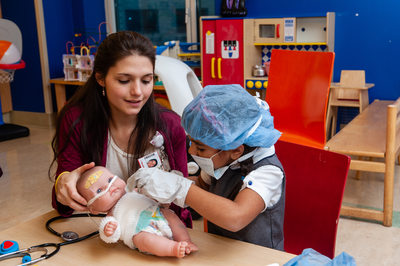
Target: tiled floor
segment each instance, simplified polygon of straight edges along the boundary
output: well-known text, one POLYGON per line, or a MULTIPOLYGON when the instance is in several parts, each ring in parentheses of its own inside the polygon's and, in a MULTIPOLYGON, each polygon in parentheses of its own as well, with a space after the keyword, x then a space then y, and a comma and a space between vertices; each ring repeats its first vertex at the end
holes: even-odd
MULTIPOLYGON (((0 242, 1 240, 1 231, 18 223, 28 220, 51 210, 50 197, 52 184, 48 178, 47 172, 52 156, 50 143, 54 130, 35 126, 29 126, 31 133, 29 137, 0 142, 0 164, 4 173, 0 180, 0 242)), ((396 212, 394 226, 389 228, 376 223, 340 218, 337 237, 336 254, 345 251, 355 258, 357 265, 399 265, 400 259, 400 219, 399 215, 400 207, 400 190, 399 192, 400 167, 396 164, 395 193, 394 208, 396 212)), ((382 199, 383 174, 363 174, 361 180, 354 180, 354 173, 350 172, 345 194, 344 201, 348 203, 381 208, 382 199)), ((195 221, 195 229, 202 230, 202 221, 195 221)))

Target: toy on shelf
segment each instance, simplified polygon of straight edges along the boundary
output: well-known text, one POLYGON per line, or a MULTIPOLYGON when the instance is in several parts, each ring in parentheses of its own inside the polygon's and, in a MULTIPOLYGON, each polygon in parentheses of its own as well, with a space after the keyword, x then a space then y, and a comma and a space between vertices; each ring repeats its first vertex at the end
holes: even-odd
POLYGON ((181 42, 179 45, 180 49, 180 53, 178 53, 179 59, 188 65, 188 66, 193 67, 200 67, 200 50, 198 49, 194 49, 199 47, 199 43, 194 43, 196 42, 190 43, 186 43, 181 42))
POLYGON ((157 55, 168 56, 182 61, 186 64, 191 67, 200 67, 200 50, 195 49, 200 46, 198 42, 189 43, 177 41, 169 41, 165 42, 163 46, 157 46, 156 49, 157 55))
MULTIPOLYGON (((80 48, 80 54, 74 54, 76 53, 68 54, 63 54, 64 75, 64 79, 70 81, 86 81, 92 73, 93 69, 94 59, 94 55, 90 55, 90 48, 82 45, 80 48), (85 55, 83 51, 87 51, 85 55)), ((68 48, 68 43, 73 43, 68 41, 67 46, 68 48)), ((71 48, 71 52, 75 49, 71 48)))
MULTIPOLYGON (((94 56, 95 52, 91 53, 91 49, 95 50, 101 41, 101 25, 108 24, 105 22, 99 23, 99 38, 97 41, 90 35, 86 40, 86 42, 82 42, 80 46, 75 46, 71 40, 66 43, 66 54, 63 54, 63 61, 64 79, 67 81, 81 81, 85 82, 90 76, 93 70, 94 60, 94 56), (79 48, 80 54, 76 54, 75 50, 79 48), (89 40, 92 40, 93 44, 89 44, 89 40), (71 45, 71 47, 68 46, 71 45), (83 52, 86 51, 86 53, 83 52)), ((73 36, 78 37, 83 37, 81 33, 77 33, 73 36)))
POLYGON ((89 49, 85 47, 81 47, 81 55, 77 55, 77 61, 78 77, 79 81, 86 81, 90 76, 93 70, 94 62, 94 55, 90 55, 89 53, 89 49), (86 55, 83 55, 82 50, 82 49, 87 50, 86 55))
POLYGON ((164 45, 156 46, 155 45, 157 55, 169 56, 170 57, 177 58, 177 42, 179 43, 179 41, 169 41, 164 43, 164 45))
POLYGON ((65 80, 72 81, 86 81, 90 76, 93 70, 94 59, 94 55, 90 55, 90 51, 86 46, 82 46, 80 50, 80 55, 74 54, 64 54, 63 57, 64 70, 65 80), (84 49, 86 52, 86 54, 83 53, 84 49))

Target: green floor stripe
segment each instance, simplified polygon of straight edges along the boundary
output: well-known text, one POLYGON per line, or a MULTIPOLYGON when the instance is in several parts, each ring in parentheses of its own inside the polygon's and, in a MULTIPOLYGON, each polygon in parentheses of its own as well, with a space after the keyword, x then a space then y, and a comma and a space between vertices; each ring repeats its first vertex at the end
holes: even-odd
POLYGON ((393 214, 392 226, 400 228, 400 212, 394 211, 393 214))
MULTIPOLYGON (((392 226, 395 227, 400 228, 400 212, 396 211, 393 211, 392 226)), ((369 209, 381 211, 383 211, 383 209, 367 206, 357 204, 349 203, 343 203, 343 205, 353 207, 369 209)), ((377 221, 364 219, 358 218, 353 217, 343 216, 344 217, 355 220, 369 222, 378 224, 382 224, 382 223, 377 221)))

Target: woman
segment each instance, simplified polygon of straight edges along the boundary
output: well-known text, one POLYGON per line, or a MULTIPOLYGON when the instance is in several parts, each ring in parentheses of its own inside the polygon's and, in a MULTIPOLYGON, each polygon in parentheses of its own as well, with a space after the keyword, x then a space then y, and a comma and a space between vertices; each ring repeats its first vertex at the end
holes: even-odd
MULTIPOLYGON (((155 57, 155 50, 150 40, 136 32, 124 31, 111 34, 99 46, 96 54, 93 73, 83 87, 72 97, 61 111, 57 123, 56 133, 52 143, 54 158, 52 165, 57 162, 56 182, 53 191, 53 207, 63 215, 70 215, 74 210, 87 212, 86 201, 76 190, 76 183, 82 173, 96 165, 105 166, 113 172, 126 179, 139 168, 138 160, 152 153, 160 156, 165 170, 177 170, 187 177, 187 161, 185 145, 185 133, 180 124, 180 117, 176 114, 159 106, 153 99, 153 92, 155 57)), ((171 204, 171 207, 188 227, 192 226, 190 212, 171 204)))

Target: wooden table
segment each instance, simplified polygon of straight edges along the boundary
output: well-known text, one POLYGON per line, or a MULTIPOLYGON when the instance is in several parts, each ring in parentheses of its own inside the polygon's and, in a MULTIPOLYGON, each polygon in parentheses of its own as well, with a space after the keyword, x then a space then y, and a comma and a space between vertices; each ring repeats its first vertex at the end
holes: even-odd
MULTIPOLYGON (((210 234, 199 231, 189 229, 192 240, 199 247, 199 251, 189 255, 181 259, 165 257, 159 257, 143 254, 135 250, 131 250, 121 242, 114 244, 106 244, 97 236, 93 238, 85 240, 81 242, 61 247, 59 253, 47 260, 42 261, 37 265, 150 265, 262 265, 264 266, 273 263, 279 263, 280 266, 285 263, 295 256, 295 255, 259 246, 210 234)), ((60 238, 52 234, 45 229, 45 224, 48 219, 57 215, 56 211, 52 211, 48 213, 0 232, 1 240, 13 240, 17 241, 21 249, 46 242, 59 242, 60 238)), ((75 218, 60 222, 55 222, 51 225, 55 230, 62 232, 68 230, 76 231, 81 236, 91 232, 97 230, 97 225, 90 218, 75 218)), ((1 265, 15 265, 21 263, 21 258, 14 258, 6 262, 2 260, 1 265)), ((34 253, 32 257, 37 258, 41 253, 34 253)))
MULTIPOLYGON (((85 82, 79 81, 67 81, 63 79, 65 78, 56 78, 50 80, 50 83, 55 85, 55 92, 57 107, 57 111, 59 112, 65 104, 66 102, 66 98, 65 87, 66 85, 81 86, 85 84, 85 82)), ((162 85, 154 85, 154 90, 162 91, 166 91, 162 85)))
POLYGON ((364 208, 359 208, 347 206, 342 206, 341 211, 341 215, 374 220, 382 222, 386 226, 392 226, 394 179, 394 170, 396 155, 399 151, 400 145, 400 97, 396 102, 392 101, 382 101, 376 100, 372 103, 326 143, 325 148, 331 151, 353 156, 351 160, 350 169, 362 171, 377 172, 384 173, 384 190, 383 211, 364 208), (383 162, 371 160, 374 158, 383 158, 383 162))
POLYGON ((85 84, 85 82, 79 81, 67 81, 63 79, 65 78, 57 78, 55 79, 51 79, 50 82, 51 84, 55 84, 55 92, 57 107, 57 111, 59 112, 65 104, 66 102, 66 98, 65 87, 66 85, 81 86, 85 84))

